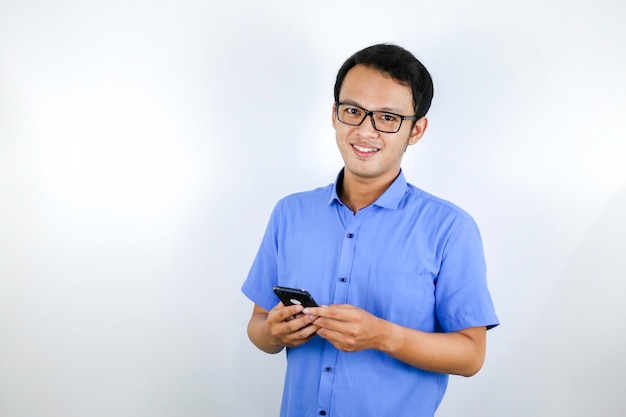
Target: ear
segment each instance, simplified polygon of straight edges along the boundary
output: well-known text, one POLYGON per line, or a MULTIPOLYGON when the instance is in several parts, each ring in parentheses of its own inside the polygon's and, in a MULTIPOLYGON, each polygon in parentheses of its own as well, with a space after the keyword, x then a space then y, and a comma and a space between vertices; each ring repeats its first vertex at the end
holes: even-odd
POLYGON ((336 128, 336 104, 334 101, 332 108, 332 127, 335 128, 336 128))
POLYGON ((418 143, 423 136, 427 128, 428 124, 428 120, 425 116, 416 121, 415 125, 412 130, 410 135, 408 144, 411 145, 418 143))

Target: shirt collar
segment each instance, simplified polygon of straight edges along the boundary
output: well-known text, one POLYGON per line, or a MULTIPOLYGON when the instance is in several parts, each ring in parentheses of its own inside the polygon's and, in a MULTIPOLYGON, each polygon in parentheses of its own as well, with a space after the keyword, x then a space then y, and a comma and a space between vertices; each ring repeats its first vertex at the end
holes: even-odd
MULTIPOLYGON (((387 189, 373 204, 384 208, 393 209, 397 209, 406 192, 407 184, 406 179, 401 169, 400 173, 391 185, 387 189)), ((343 168, 338 174, 332 189, 328 203, 329 205, 334 202, 343 205, 337 193, 337 185, 343 180, 344 170, 343 168)))

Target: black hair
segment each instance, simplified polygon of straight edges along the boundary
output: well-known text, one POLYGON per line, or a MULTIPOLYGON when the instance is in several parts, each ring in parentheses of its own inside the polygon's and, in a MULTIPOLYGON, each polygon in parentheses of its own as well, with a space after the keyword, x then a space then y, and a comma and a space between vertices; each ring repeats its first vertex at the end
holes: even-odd
POLYGON ((334 99, 338 102, 342 84, 347 73, 355 66, 361 64, 388 74, 395 80, 411 88, 415 113, 418 119, 425 116, 430 107, 433 95, 433 84, 432 79, 428 71, 420 61, 410 52, 399 46, 391 44, 376 44, 368 47, 357 52, 347 59, 338 71, 334 88, 334 99))

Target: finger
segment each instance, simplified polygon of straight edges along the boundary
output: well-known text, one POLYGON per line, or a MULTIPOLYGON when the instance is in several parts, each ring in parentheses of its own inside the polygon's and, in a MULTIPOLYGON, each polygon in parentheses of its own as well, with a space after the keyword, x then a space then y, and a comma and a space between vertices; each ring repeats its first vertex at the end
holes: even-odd
POLYGON ((287 328, 291 332, 296 332, 300 329, 310 325, 316 320, 307 315, 299 314, 292 318, 292 319, 285 323, 287 328))
POLYGON ((304 328, 298 335, 293 335, 289 338, 280 342, 288 347, 296 347, 304 344, 316 336, 315 332, 308 329, 305 332, 304 328))
POLYGON ((323 327, 320 327, 317 331, 317 335, 325 339, 335 346, 338 346, 343 340, 343 336, 341 333, 331 329, 323 327))
POLYGON ((306 325, 306 320, 301 318, 299 319, 291 318, 284 321, 270 323, 270 331, 272 335, 280 340, 283 344, 287 344, 289 341, 294 340, 300 338, 295 334, 301 331, 306 325))
POLYGON ((328 316, 328 312, 330 307, 326 306, 320 306, 318 307, 308 307, 303 309, 302 313, 309 316, 314 319, 314 318, 321 317, 326 317, 328 316))
MULTIPOLYGON (((310 339, 316 335, 316 333, 319 329, 319 327, 313 324, 309 324, 301 327, 296 328, 289 332, 280 336, 281 343, 287 346, 298 346, 302 344, 310 339)), ((284 324, 285 327, 290 327, 294 321, 284 324)))
POLYGON ((314 324, 309 324, 299 328, 292 333, 287 336, 287 338, 293 341, 302 340, 307 340, 314 337, 319 329, 319 327, 314 324))
POLYGON ((332 306, 327 306, 311 308, 306 308, 303 310, 303 314, 307 314, 313 318, 316 317, 326 318, 338 321, 348 322, 352 320, 358 313, 361 310, 351 305, 330 305, 332 306))
POLYGON ((334 319, 336 318, 320 317, 314 321, 316 325, 323 329, 334 332, 334 333, 341 334, 348 332, 350 328, 350 322, 334 319))
POLYGON ((300 305, 295 305, 285 306, 279 303, 272 309, 268 315, 268 321, 276 323, 287 321, 292 319, 292 317, 297 315, 302 312, 303 307, 300 305))

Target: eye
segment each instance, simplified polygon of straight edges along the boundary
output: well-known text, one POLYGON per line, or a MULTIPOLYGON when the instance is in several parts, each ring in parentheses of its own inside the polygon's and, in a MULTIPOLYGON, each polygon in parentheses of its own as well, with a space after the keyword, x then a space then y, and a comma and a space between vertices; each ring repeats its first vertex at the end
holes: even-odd
POLYGON ((378 119, 383 122, 389 123, 393 123, 399 121, 399 117, 396 115, 389 113, 381 113, 378 119))
POLYGON ((346 106, 344 110, 347 115, 354 116, 360 116, 361 112, 361 111, 359 108, 350 106, 346 106))

